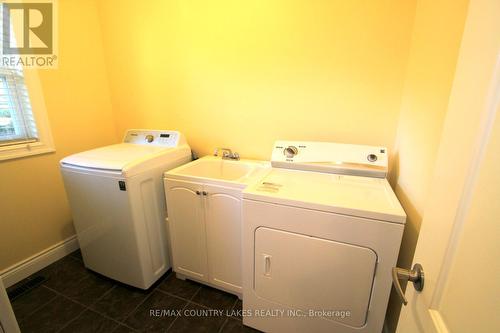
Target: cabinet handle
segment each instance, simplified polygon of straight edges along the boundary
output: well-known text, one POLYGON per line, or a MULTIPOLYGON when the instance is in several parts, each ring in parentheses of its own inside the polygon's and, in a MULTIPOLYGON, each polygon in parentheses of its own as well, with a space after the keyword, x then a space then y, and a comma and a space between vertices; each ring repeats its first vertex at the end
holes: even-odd
POLYGON ((202 193, 198 190, 197 189, 195 193, 198 195, 199 195, 202 193))
POLYGON ((202 193, 204 196, 208 195, 208 192, 207 191, 203 191, 202 193))
POLYGON ((271 256, 269 255, 264 255, 264 275, 266 276, 270 276, 271 274, 271 256))

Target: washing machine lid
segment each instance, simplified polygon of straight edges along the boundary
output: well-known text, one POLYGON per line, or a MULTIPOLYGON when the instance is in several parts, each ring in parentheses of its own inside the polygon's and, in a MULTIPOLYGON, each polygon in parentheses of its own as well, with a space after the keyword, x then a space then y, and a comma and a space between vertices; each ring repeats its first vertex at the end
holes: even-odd
POLYGON ((80 169, 84 169, 88 171, 102 171, 119 173, 126 177, 132 176, 142 172, 182 158, 188 158, 191 154, 189 147, 186 144, 176 148, 171 148, 139 145, 127 143, 122 143, 95 149, 72 155, 61 160, 61 167, 65 168, 80 169))
POLYGON ((385 178, 366 177, 347 175, 277 168, 273 168, 263 179, 244 190, 242 198, 260 201, 323 211, 397 223, 405 223, 406 217, 405 213, 388 182, 385 178))
POLYGON ((131 129, 126 132, 122 143, 103 147, 86 151, 69 156, 60 161, 61 167, 66 168, 86 169, 89 171, 103 171, 120 173, 124 176, 131 176, 149 169, 152 169, 163 164, 191 156, 191 152, 183 135, 179 131, 143 129, 131 129))
POLYGON ((121 171, 128 165, 135 162, 135 163, 149 159, 153 156, 168 148, 141 145, 126 143, 121 143, 90 150, 72 155, 65 158, 60 162, 64 165, 70 165, 88 168, 108 170, 121 171))

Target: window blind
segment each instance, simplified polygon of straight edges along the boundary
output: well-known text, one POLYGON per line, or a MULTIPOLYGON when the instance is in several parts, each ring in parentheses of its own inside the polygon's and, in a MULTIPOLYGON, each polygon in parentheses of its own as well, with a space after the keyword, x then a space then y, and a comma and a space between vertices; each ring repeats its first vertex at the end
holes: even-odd
MULTIPOLYGON (((32 110, 28 92, 25 83, 22 67, 6 67, 0 65, 0 146, 38 141, 38 134, 36 125, 32 110)), ((0 48, 1 50, 3 40, 8 32, 4 28, 4 24, 0 24, 2 31, 0 35, 0 48)), ((15 40, 14 35, 10 34, 11 41, 15 46, 15 40)), ((0 3, 0 15, 2 15, 3 7, 0 3)))
POLYGON ((21 70, 15 69, 0 68, 0 145, 12 144, 20 142, 31 142, 39 140, 35 120, 32 112, 31 105, 27 89, 24 82, 24 77, 21 70))

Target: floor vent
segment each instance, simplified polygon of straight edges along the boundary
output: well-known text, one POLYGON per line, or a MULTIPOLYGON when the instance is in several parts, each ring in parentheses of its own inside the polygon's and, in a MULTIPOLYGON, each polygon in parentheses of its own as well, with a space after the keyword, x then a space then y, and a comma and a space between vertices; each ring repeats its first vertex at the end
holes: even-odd
POLYGON ((38 275, 40 276, 34 276, 36 277, 26 279, 23 283, 9 291, 8 292, 9 299, 12 301, 24 294, 39 286, 41 284, 47 280, 48 279, 43 276, 38 275))

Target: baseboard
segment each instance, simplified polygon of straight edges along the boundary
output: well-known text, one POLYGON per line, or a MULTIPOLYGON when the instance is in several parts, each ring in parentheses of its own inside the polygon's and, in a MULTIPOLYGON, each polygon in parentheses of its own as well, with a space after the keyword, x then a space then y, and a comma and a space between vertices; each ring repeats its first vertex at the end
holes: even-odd
POLYGON ((0 276, 6 288, 28 277, 34 273, 40 270, 65 256, 79 248, 79 245, 76 236, 76 234, 30 257, 7 268, 0 272, 0 276))

